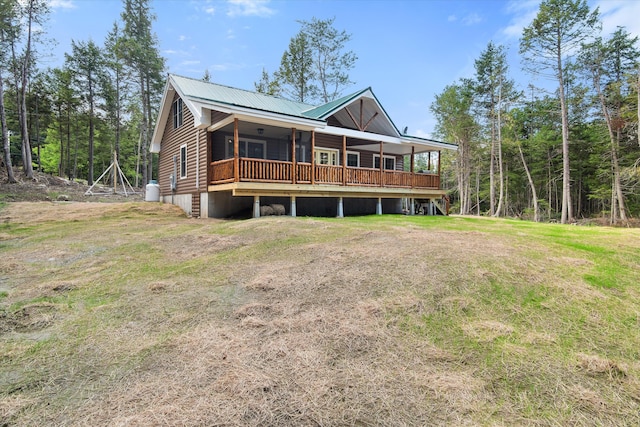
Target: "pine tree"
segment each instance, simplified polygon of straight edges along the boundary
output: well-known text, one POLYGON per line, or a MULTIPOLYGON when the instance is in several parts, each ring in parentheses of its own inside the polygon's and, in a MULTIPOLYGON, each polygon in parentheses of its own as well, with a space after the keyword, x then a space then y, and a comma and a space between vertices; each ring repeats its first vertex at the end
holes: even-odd
POLYGON ((565 223, 573 221, 573 211, 571 199, 571 184, 569 154, 569 117, 568 113, 566 79, 568 57, 572 51, 578 48, 580 44, 588 39, 598 27, 598 9, 590 13, 586 0, 545 0, 540 5, 538 13, 531 24, 524 28, 522 38, 520 42, 520 52, 528 65, 531 72, 540 73, 546 70, 552 72, 558 83, 558 91, 560 104, 562 128, 563 189, 561 222, 565 223))

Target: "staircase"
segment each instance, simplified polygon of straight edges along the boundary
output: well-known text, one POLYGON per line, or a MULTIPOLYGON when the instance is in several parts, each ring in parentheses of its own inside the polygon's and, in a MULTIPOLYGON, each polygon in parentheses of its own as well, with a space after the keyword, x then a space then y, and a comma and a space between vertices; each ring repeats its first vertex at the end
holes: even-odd
POLYGON ((192 196, 192 200, 191 217, 194 218, 199 218, 200 216, 200 194, 198 193, 193 193, 192 196))

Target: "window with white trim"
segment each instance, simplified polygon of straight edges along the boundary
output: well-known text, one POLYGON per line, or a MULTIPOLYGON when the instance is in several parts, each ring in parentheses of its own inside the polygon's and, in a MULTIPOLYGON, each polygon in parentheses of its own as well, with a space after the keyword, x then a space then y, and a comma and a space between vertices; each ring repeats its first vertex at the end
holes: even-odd
POLYGON ((332 165, 334 166, 339 165, 339 150, 335 149, 323 148, 316 148, 314 156, 315 156, 315 163, 322 165, 332 165))
POLYGON ((347 151, 347 166, 352 167, 360 167, 360 154, 359 152, 351 151, 347 151))
MULTIPOLYGON (((384 162, 383 169, 388 170, 395 170, 396 168, 396 158, 393 156, 389 156, 385 155, 383 156, 384 162)), ((374 154, 374 168, 379 169, 380 167, 380 156, 376 154, 374 154)))
POLYGON ((183 103, 181 98, 178 98, 173 104, 173 125, 174 129, 176 129, 182 126, 183 122, 183 103))
POLYGON ((187 177, 187 147, 186 145, 182 145, 181 147, 180 145, 180 175, 179 175, 181 179, 187 177))
MULTIPOLYGON (((266 159, 267 150, 266 147, 266 141, 243 138, 239 139, 239 157, 246 157, 251 158, 266 159)), ((226 152, 226 158, 232 158, 234 154, 234 144, 233 137, 227 137, 226 152)))

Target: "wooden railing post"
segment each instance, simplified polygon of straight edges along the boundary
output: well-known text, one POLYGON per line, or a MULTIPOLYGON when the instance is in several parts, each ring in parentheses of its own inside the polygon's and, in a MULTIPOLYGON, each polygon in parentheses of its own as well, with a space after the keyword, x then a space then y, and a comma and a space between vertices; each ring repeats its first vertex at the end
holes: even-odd
POLYGON ((438 180, 438 188, 439 190, 441 186, 440 183, 440 179, 441 173, 440 169, 441 165, 441 152, 439 149, 438 154, 438 174, 437 172, 438 180))
POLYGON ((415 148, 416 147, 412 146, 410 163, 411 183, 411 188, 415 187, 414 186, 414 178, 415 170, 414 172, 415 162, 414 158, 415 156, 415 148))
POLYGON ((346 142, 346 135, 343 135, 342 142, 342 185, 346 187, 347 179, 347 163, 346 142))
POLYGON ((380 182, 380 187, 384 187, 384 175, 383 168, 384 164, 383 151, 383 142, 380 142, 379 159, 380 182))
POLYGON ((291 137, 292 143, 291 151, 292 155, 292 183, 296 185, 297 177, 296 155, 296 129, 292 127, 292 139, 291 137))
POLYGON ((234 139, 233 143, 234 157, 234 181, 237 182, 239 181, 239 119, 235 117, 234 122, 234 139))
POLYGON ((315 185, 315 131, 312 131, 311 134, 311 185, 315 185))

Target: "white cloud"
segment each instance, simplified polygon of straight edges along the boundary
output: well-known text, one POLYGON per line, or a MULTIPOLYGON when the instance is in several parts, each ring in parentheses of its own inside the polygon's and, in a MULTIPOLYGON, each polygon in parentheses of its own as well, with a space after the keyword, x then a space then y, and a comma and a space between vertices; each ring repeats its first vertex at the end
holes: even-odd
POLYGON ((479 15, 475 13, 472 13, 462 18, 462 23, 467 26, 471 26, 472 25, 477 24, 483 21, 483 18, 479 15))
POLYGON ((600 10, 601 18, 603 25, 603 35, 607 37, 616 30, 617 26, 624 27, 633 36, 640 36, 640 6, 640 2, 636 1, 606 0, 608 1, 599 0, 595 4, 600 10))
POLYGON ((204 11, 206 14, 213 15, 211 16, 215 15, 215 8, 213 6, 209 6, 209 7, 204 8, 204 11))
POLYGON ((506 12, 512 15, 509 25, 502 30, 502 33, 508 38, 520 38, 522 35, 523 29, 530 24, 538 13, 539 5, 539 0, 527 0, 529 1, 511 0, 506 7, 506 12))
POLYGON ((184 41, 189 39, 188 37, 184 35, 180 35, 178 38, 179 41, 184 41))
POLYGON ((183 61, 179 64, 183 65, 181 66, 197 65, 201 63, 201 61, 197 60, 185 60, 187 61, 183 61))
POLYGON ((221 64, 214 64, 209 67, 214 71, 224 71, 237 70, 245 68, 245 66, 238 64, 228 63, 225 63, 221 64))
POLYGON ((49 6, 53 9, 59 8, 64 9, 72 9, 77 7, 73 0, 49 0, 49 6))
POLYGON ((235 32, 231 29, 227 30, 226 39, 230 39, 229 40, 237 38, 236 37, 235 32))
POLYGON ((267 6, 270 0, 228 0, 229 7, 227 13, 227 15, 231 17, 238 16, 249 16, 268 17, 274 14, 275 11, 267 6))

